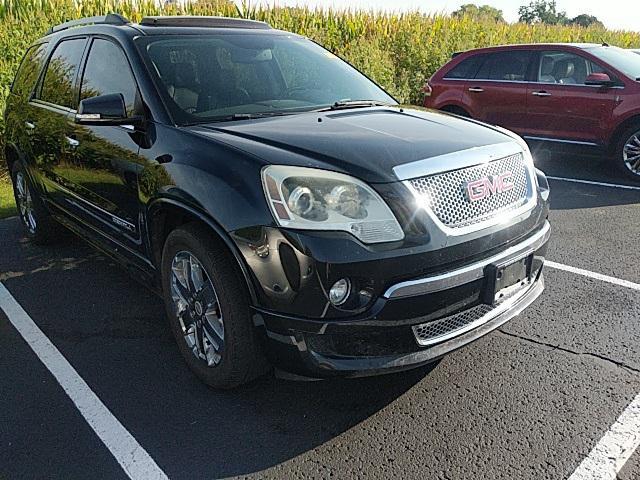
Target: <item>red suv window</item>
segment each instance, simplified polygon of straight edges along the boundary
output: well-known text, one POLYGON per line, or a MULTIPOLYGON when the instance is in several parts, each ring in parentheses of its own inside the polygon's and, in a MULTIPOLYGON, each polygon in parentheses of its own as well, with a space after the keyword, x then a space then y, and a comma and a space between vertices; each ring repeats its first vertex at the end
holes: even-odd
POLYGON ((445 74, 444 79, 470 79, 474 78, 479 67, 484 61, 487 55, 474 55, 464 60, 445 74))
POLYGON ((511 51, 499 52, 489 55, 477 73, 474 79, 501 81, 525 81, 527 78, 527 74, 531 57, 531 52, 522 50, 523 51, 511 51))

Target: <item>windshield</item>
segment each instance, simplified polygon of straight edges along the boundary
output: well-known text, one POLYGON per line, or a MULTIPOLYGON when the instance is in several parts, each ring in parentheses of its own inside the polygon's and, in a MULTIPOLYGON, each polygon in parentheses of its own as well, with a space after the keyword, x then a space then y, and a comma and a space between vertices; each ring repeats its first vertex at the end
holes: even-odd
POLYGON ((295 35, 258 34, 248 32, 241 34, 225 34, 201 36, 189 35, 164 37, 158 40, 144 39, 143 51, 147 56, 159 81, 160 89, 177 123, 182 124, 266 115, 289 114, 328 107, 337 102, 363 100, 396 104, 394 100, 379 87, 345 62, 313 42, 295 35))
POLYGON ((588 50, 589 52, 631 78, 636 80, 640 79, 640 56, 629 50, 625 50, 617 47, 600 47, 588 50))

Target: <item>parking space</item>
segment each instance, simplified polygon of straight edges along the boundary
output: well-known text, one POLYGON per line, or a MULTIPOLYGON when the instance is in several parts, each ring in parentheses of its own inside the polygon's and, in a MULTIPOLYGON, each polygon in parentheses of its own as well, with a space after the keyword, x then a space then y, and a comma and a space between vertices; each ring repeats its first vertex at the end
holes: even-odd
MULTIPOLYGON (((265 378, 234 392, 216 392, 202 385, 183 364, 163 316, 161 301, 128 277, 126 273, 73 237, 55 247, 44 249, 23 241, 16 218, 0 222, 0 281, 110 411, 169 478, 213 478, 237 476, 268 478, 367 478, 518 479, 568 478, 640 391, 640 291, 556 268, 546 268, 546 293, 529 310, 484 339, 447 357, 434 368, 369 379, 304 383, 265 378)), ((0 478, 126 478, 122 469, 56 381, 0 311, 0 451, 0 478)), ((555 262, 640 284, 637 262, 637 240, 640 236, 640 191, 552 180, 552 220, 554 232, 548 258, 555 262)), ((554 176, 604 181, 603 171, 571 157, 541 160, 540 167, 554 176)), ((640 479, 640 460, 637 451, 620 471, 620 479, 640 479)))

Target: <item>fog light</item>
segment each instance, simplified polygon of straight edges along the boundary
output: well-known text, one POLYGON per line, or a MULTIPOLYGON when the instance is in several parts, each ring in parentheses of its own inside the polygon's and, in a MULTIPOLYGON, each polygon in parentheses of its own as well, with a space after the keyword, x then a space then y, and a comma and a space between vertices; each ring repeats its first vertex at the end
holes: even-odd
POLYGON ((350 293, 351 289, 351 282, 347 279, 340 279, 332 286, 329 292, 329 298, 331 303, 336 306, 342 305, 347 299, 350 293))

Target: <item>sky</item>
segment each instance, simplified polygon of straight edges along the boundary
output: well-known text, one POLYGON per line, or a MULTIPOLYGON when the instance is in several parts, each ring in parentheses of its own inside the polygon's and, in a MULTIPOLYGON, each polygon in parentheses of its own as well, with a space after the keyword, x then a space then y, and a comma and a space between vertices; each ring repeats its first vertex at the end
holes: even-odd
MULTIPOLYGON (((531 0, 483 0, 477 1, 469 0, 330 0, 252 0, 251 4, 260 3, 272 5, 303 5, 329 7, 383 10, 419 10, 430 13, 443 12, 449 13, 457 9, 460 5, 465 3, 488 4, 502 10, 507 21, 517 21, 518 17, 517 11, 520 5, 529 4, 531 0)), ((558 10, 565 10, 571 18, 583 13, 594 15, 600 19, 608 28, 640 31, 640 16, 636 0, 557 0, 558 10)))

